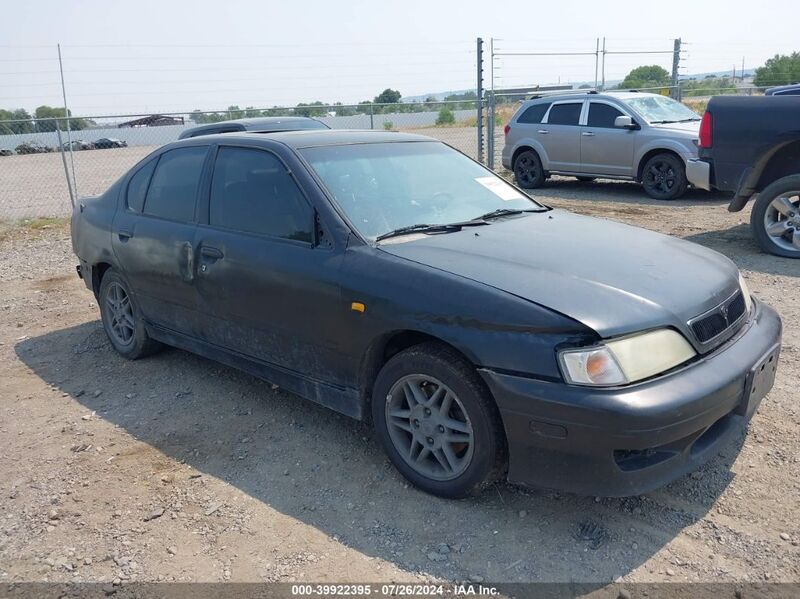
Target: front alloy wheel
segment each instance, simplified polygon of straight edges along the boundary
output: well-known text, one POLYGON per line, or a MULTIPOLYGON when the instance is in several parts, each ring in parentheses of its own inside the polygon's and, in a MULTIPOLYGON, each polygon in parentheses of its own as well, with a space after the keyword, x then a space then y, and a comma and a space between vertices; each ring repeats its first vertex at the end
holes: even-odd
POLYGON ((434 480, 452 480, 462 474, 468 467, 473 454, 474 436, 472 424, 467 416, 463 405, 453 391, 435 378, 413 373, 398 380, 390 391, 385 404, 386 419, 391 440, 400 455, 410 467, 420 474, 434 480))
POLYGON ((672 200, 678 198, 686 191, 688 183, 686 177, 683 161, 675 155, 663 153, 650 158, 644 166, 642 173, 642 183, 647 194, 655 199, 662 200, 672 200))
POLYGON ((414 346, 400 352, 388 360, 377 376, 372 392, 372 416, 376 432, 390 460, 402 475, 422 490, 443 497, 456 498, 479 492, 504 474, 507 452, 504 433, 498 410, 493 398, 473 366, 452 348, 435 342, 429 342, 414 346))

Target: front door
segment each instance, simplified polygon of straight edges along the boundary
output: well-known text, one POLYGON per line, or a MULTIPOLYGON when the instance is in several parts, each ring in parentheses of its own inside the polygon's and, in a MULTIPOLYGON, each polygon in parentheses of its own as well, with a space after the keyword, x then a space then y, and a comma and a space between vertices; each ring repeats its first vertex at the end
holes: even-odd
POLYGON ((199 332, 198 298, 194 285, 194 240, 196 233, 195 207, 208 146, 193 146, 168 151, 141 167, 130 179, 127 186, 125 207, 116 213, 112 233, 112 246, 118 261, 146 320, 157 325, 186 334, 195 335, 199 332))
POLYGON ((581 127, 581 154, 582 172, 620 176, 633 176, 633 164, 634 144, 636 131, 631 129, 614 127, 614 122, 617 116, 626 116, 622 111, 608 103, 599 101, 590 101, 585 127, 581 127))
POLYGON ((342 252, 314 244, 314 211, 296 181, 279 157, 265 149, 229 145, 219 147, 213 171, 207 221, 199 227, 196 240, 198 257, 197 286, 204 314, 204 338, 211 343, 307 379, 344 386, 344 359, 339 352, 340 334, 335 325, 341 318, 341 304, 338 280, 342 252))

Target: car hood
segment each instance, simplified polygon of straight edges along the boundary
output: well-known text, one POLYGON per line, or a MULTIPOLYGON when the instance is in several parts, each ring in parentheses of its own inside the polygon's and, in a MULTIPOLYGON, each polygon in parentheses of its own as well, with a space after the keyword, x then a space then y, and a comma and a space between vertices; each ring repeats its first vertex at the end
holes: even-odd
POLYGON ((683 133, 689 136, 697 137, 699 134, 700 120, 696 121, 692 121, 680 123, 652 123, 650 126, 658 130, 673 132, 678 133, 683 133))
POLYGON ((615 222, 553 210, 548 212, 496 220, 487 226, 465 228, 453 233, 391 238, 378 246, 385 252, 485 284, 556 311, 583 323, 604 338, 657 327, 672 326, 685 332, 691 340, 687 321, 719 304, 738 289, 738 269, 732 262, 720 254, 690 242, 615 222))

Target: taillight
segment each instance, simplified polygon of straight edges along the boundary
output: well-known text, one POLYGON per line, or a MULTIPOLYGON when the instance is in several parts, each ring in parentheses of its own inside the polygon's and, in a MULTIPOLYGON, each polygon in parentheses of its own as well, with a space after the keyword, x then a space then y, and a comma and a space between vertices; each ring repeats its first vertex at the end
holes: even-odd
POLYGON ((507 136, 510 130, 510 125, 508 124, 507 123, 504 127, 504 135, 507 136))
POLYGON ((699 136, 698 147, 707 149, 712 147, 712 117, 711 112, 705 111, 702 118, 699 131, 699 136))

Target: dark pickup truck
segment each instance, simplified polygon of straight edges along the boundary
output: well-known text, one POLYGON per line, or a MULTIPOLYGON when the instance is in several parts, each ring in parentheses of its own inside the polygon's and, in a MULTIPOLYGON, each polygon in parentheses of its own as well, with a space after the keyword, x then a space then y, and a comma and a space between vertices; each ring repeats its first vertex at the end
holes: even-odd
POLYGON ((687 178, 696 187, 735 192, 728 210, 735 212, 743 209, 751 197, 758 195, 751 214, 751 226, 755 239, 764 251, 784 257, 800 258, 800 97, 783 96, 757 97, 718 96, 711 99, 702 120, 699 135, 699 158, 687 163, 687 178))

